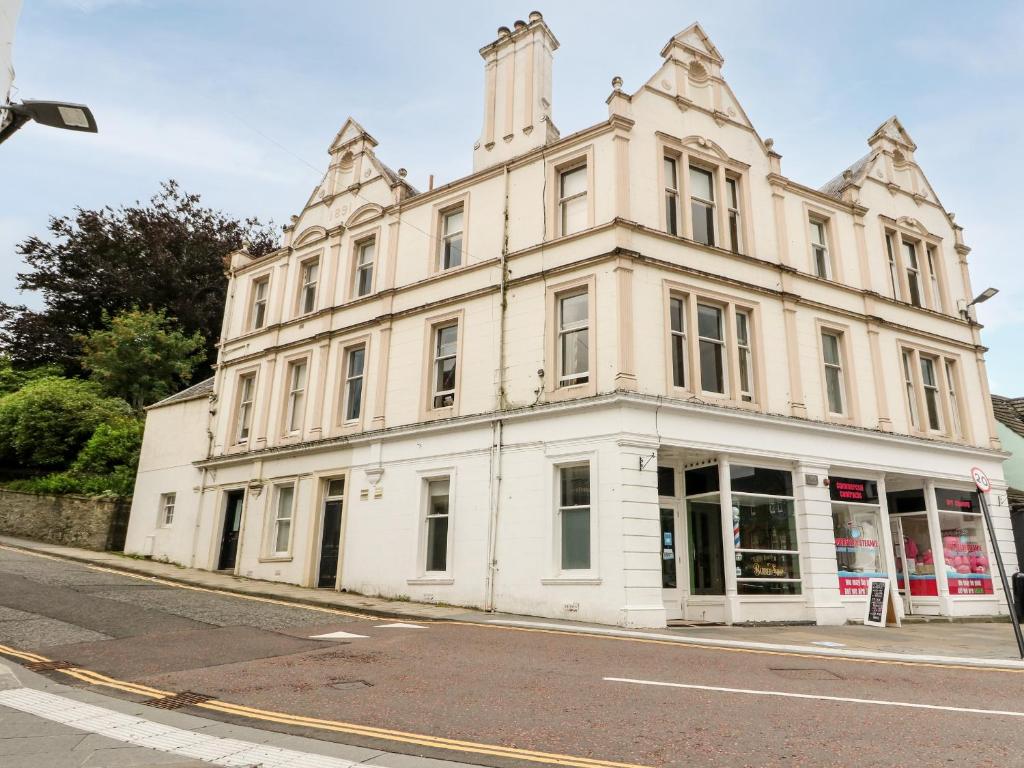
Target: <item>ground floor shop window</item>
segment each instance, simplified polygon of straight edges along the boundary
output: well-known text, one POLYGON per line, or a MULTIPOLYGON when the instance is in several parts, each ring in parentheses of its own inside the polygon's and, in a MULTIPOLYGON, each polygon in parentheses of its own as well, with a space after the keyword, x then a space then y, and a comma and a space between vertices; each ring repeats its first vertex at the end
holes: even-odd
POLYGON ((730 471, 737 593, 741 595, 798 595, 801 591, 799 556, 791 473, 787 471, 732 465, 730 471))
POLYGON ((930 545, 930 535, 926 512, 902 514, 897 517, 900 536, 894 536, 894 543, 897 567, 897 582, 900 590, 909 589, 910 595, 916 597, 937 596, 936 565, 933 551, 930 545))
POLYGON ((869 578, 887 578, 881 545, 881 522, 878 501, 877 484, 871 481, 848 478, 832 477, 830 483, 835 543, 840 591, 840 595, 866 596, 869 578))
POLYGON ((936 499, 949 592, 951 596, 993 594, 993 585, 990 565, 986 552, 983 522, 976 493, 936 488, 936 499))

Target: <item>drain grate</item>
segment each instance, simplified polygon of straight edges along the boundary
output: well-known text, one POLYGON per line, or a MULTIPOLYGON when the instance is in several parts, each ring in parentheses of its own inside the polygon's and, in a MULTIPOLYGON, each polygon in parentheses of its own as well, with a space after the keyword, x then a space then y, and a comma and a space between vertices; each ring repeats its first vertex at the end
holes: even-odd
POLYGON ((191 705, 206 702, 215 697, 191 691, 185 691, 169 697, 151 699, 142 703, 155 708, 170 710, 182 708, 191 705))
POLYGON ((842 676, 823 668, 768 668, 773 672, 787 678, 800 679, 826 680, 843 679, 842 676))
POLYGON ((58 670, 74 668, 74 664, 68 661, 57 660, 33 662, 24 664, 25 668, 30 671, 37 672, 53 671, 58 670))

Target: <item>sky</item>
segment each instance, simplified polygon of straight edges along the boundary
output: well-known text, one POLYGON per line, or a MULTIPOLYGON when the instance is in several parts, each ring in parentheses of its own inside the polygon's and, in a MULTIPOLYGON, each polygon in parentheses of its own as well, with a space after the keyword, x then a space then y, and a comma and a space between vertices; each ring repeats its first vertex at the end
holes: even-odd
POLYGON ((327 165, 327 147, 348 115, 355 117, 379 142, 376 154, 393 168, 406 167, 412 184, 424 189, 431 173, 440 184, 468 174, 482 119, 483 63, 477 51, 495 38, 495 30, 539 9, 561 44, 554 63, 553 119, 563 136, 603 120, 612 76, 620 75, 631 92, 656 71, 665 41, 698 20, 726 60, 723 73, 761 136, 774 138, 785 176, 816 188, 865 153, 867 136, 895 113, 918 145, 916 157, 946 207, 966 230, 974 288, 998 287, 1001 294, 978 308, 993 392, 1024 396, 1024 278, 1014 226, 1020 226, 1024 167, 1024 4, 991 2, 969 8, 961 2, 733 2, 557 0, 546 5, 487 2, 192 0, 25 0, 14 40, 15 100, 33 98, 88 103, 96 116, 100 133, 91 135, 28 126, 0 148, 0 299, 39 306, 39 297, 17 294, 16 275, 23 266, 14 246, 29 235, 44 233, 49 216, 69 214, 76 207, 116 206, 147 199, 170 177, 217 209, 283 224, 299 211, 327 165))

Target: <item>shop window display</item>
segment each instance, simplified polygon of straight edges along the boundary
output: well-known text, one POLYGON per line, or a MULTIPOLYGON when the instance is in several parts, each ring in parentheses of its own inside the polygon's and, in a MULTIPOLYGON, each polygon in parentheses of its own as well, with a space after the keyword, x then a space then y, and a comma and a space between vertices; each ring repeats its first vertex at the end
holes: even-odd
POLYGON ((908 580, 910 595, 917 597, 938 596, 935 557, 930 545, 928 521, 925 513, 899 515, 898 519, 901 541, 894 538, 894 546, 896 550, 897 580, 900 590, 906 590, 908 580))
POLYGON ((731 466, 730 471, 732 486, 732 505, 737 585, 737 592, 742 595, 798 595, 801 591, 799 556, 793 500, 782 495, 792 496, 791 474, 785 471, 739 466, 731 466))
POLYGON ((877 485, 874 481, 833 477, 830 480, 830 495, 833 501, 832 508, 840 594, 854 596, 867 596, 869 578, 886 578, 887 574, 881 546, 881 529, 877 485))
POLYGON ((983 524, 976 493, 942 489, 936 489, 936 498, 949 591, 950 596, 975 595, 993 595, 993 584, 990 564, 986 552, 983 524))

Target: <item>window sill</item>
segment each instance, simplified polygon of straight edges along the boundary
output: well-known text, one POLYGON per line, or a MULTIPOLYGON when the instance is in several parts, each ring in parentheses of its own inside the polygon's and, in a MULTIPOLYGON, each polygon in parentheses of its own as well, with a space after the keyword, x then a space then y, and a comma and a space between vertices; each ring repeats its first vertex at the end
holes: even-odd
POLYGON ((541 585, 600 585, 604 581, 599 577, 583 577, 559 576, 557 577, 547 578, 541 579, 541 585))
POLYGON ((443 585, 450 585, 454 584, 454 578, 442 576, 435 577, 427 576, 416 578, 406 580, 408 585, 436 586, 443 585))
POLYGON ((260 557, 258 560, 259 563, 276 563, 289 562, 293 561, 293 555, 275 555, 273 556, 260 557))

